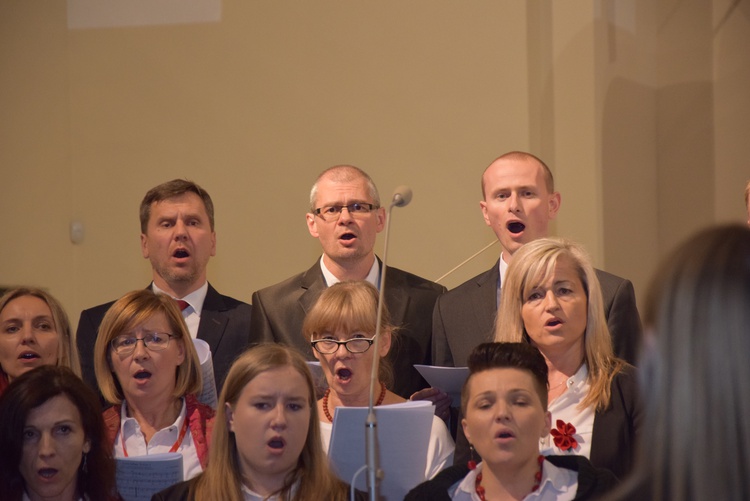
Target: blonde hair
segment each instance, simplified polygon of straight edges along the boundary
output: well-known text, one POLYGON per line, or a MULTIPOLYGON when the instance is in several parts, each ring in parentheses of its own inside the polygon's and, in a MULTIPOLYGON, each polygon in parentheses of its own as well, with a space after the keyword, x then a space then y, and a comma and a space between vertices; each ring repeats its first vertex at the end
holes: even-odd
POLYGON ((604 410, 609 406, 611 394, 611 384, 614 377, 627 364, 614 356, 611 338, 606 321, 599 282, 585 250, 578 244, 560 238, 546 238, 533 241, 524 245, 514 254, 505 276, 496 322, 495 341, 504 342, 530 341, 524 325, 521 312, 525 299, 533 288, 550 277, 560 259, 567 259, 571 261, 583 285, 587 298, 587 316, 584 337, 584 361, 588 369, 589 392, 580 405, 580 409, 593 405, 598 410, 604 410))
MULTIPOLYGON (((73 337, 71 332, 70 325, 67 314, 58 300, 42 289, 33 287, 19 287, 10 290, 0 297, 0 312, 6 307, 8 303, 21 297, 30 296, 38 298, 45 302, 50 310, 55 329, 60 339, 58 346, 57 366, 62 366, 70 368, 78 377, 81 377, 81 370, 78 351, 73 337)), ((7 375, 0 367, 0 372, 7 377, 7 375)))
POLYGON ((198 477, 189 490, 196 501, 219 499, 227 501, 242 501, 240 468, 235 435, 228 429, 226 405, 235 406, 245 386, 262 372, 289 366, 303 376, 308 392, 308 404, 310 408, 310 418, 307 436, 296 468, 290 473, 278 495, 283 501, 316 501, 323 499, 334 501, 345 501, 347 497, 346 485, 338 479, 328 466, 328 459, 323 449, 313 380, 304 358, 292 349, 276 344, 265 344, 248 349, 233 364, 229 371, 220 396, 212 437, 208 466, 202 475, 198 477), (293 487, 298 481, 300 486, 292 496, 293 487))
POLYGON ((94 366, 96 378, 102 395, 109 403, 120 404, 125 398, 121 386, 112 372, 111 357, 111 341, 116 337, 141 324, 158 313, 164 313, 175 341, 183 344, 186 359, 176 368, 176 382, 173 395, 176 399, 186 395, 199 393, 202 387, 202 378, 197 354, 189 332, 176 302, 166 294, 155 293, 150 289, 140 289, 125 294, 112 305, 103 318, 94 348, 94 366))
MULTIPOLYGON (((365 281, 345 281, 332 285, 322 292, 312 309, 306 315, 302 329, 304 336, 311 341, 326 333, 332 333, 336 331, 366 333, 370 336, 375 335, 377 320, 377 308, 379 296, 378 290, 371 284, 365 281)), ((379 365, 379 379, 390 388, 393 382, 393 369, 387 358, 383 357, 379 365)), ((391 324, 390 314, 384 303, 381 318, 381 333, 389 333, 391 337, 391 343, 395 342, 393 335, 395 329, 391 324)))

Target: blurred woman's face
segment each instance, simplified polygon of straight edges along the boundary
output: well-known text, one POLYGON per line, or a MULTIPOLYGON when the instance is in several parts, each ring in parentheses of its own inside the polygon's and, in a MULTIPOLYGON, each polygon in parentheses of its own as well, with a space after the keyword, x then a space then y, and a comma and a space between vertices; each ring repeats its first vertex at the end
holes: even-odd
POLYGON ((19 469, 25 483, 25 489, 31 501, 36 501, 45 499, 68 500, 77 499, 77 474, 84 454, 89 452, 90 444, 85 435, 80 414, 76 406, 64 395, 57 395, 29 412, 24 428, 22 456, 19 469))
POLYGON ((539 454, 539 440, 550 432, 551 420, 550 413, 544 411, 540 397, 534 384, 533 376, 528 371, 512 368, 497 368, 480 372, 472 375, 469 384, 469 396, 465 417, 462 421, 463 429, 468 440, 487 464, 521 464, 527 461, 536 460, 539 454))
POLYGON ((553 350, 568 350, 572 348, 583 348, 584 335, 587 323, 587 297, 581 280, 573 263, 569 258, 561 257, 556 263, 553 273, 543 282, 537 283, 524 295, 521 311, 524 327, 533 344, 546 354, 553 350))
POLYGON ((46 302, 35 296, 19 296, 8 302, 0 313, 0 366, 11 380, 36 367, 44 365, 56 365, 58 357, 58 347, 60 340, 50 309, 46 302))
POLYGON ((264 485, 282 483, 287 474, 295 468, 305 443, 310 425, 312 400, 306 379, 292 366, 283 366, 260 373, 243 388, 235 405, 226 404, 227 424, 229 430, 234 433, 242 478, 250 481, 248 487, 263 495, 271 492, 261 492, 264 485))
POLYGON ((134 344, 134 349, 130 352, 119 353, 110 345, 109 350, 111 361, 112 369, 120 384, 126 400, 148 398, 160 398, 171 399, 176 383, 176 368, 185 361, 185 351, 182 339, 170 338, 165 347, 157 345, 153 339, 155 334, 174 334, 165 314, 158 312, 143 322, 120 334, 121 339, 129 339, 128 344, 134 344), (148 345, 143 342, 144 337, 148 345))
MULTIPOLYGON (((372 346, 362 353, 352 353, 342 344, 331 354, 322 354, 313 347, 313 354, 320 362, 329 387, 340 396, 360 396, 369 393, 369 389, 372 367, 374 361, 375 351, 372 346)), ((340 330, 335 332, 324 332, 313 340, 333 340, 342 342, 357 339, 370 339, 374 336, 370 333, 358 332, 345 332, 340 330)), ((383 331, 381 336, 378 356, 383 357, 389 352, 391 337, 389 332, 383 331)))

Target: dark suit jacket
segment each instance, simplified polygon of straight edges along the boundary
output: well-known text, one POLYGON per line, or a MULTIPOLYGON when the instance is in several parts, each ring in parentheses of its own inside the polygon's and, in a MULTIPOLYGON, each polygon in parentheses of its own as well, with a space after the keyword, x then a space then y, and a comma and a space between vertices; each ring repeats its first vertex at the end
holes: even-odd
MULTIPOLYGON (((387 267, 385 299, 393 324, 399 329, 388 356, 394 371, 394 392, 406 398, 419 389, 426 388, 427 384, 413 367, 413 364, 431 364, 432 313, 437 297, 445 291, 444 287, 417 276, 392 267, 387 267)), ((252 334, 257 338, 270 339, 296 348, 310 360, 314 360, 310 343, 302 334, 302 326, 306 313, 311 309, 321 292, 327 287, 319 262, 317 261, 310 269, 275 285, 256 291, 252 297, 254 312, 251 323, 252 334)))
POLYGON ((635 459, 635 450, 642 425, 643 407, 638 392, 638 383, 634 367, 629 366, 614 377, 611 387, 611 399, 609 408, 595 413, 590 460, 597 467, 606 468, 613 472, 620 479, 625 479, 632 469, 635 459))
MULTIPOLYGON (((438 298, 433 316, 432 362, 438 366, 465 366, 471 352, 479 343, 493 341, 495 318, 497 314, 497 285, 499 278, 499 268, 497 263, 493 268, 467 281, 438 298)), ((641 335, 641 324, 636 304, 634 289, 630 281, 596 269, 602 293, 605 314, 613 342, 615 354, 633 365, 636 361, 641 335)))
MULTIPOLYGON (((212 354, 217 391, 220 393, 226 375, 234 359, 250 345, 263 341, 252 337, 250 328, 251 306, 228 296, 221 295, 209 284, 201 315, 197 336, 209 344, 212 354)), ((79 352, 84 380, 99 391, 94 372, 94 346, 100 325, 106 313, 115 301, 82 311, 77 329, 76 340, 79 352)))

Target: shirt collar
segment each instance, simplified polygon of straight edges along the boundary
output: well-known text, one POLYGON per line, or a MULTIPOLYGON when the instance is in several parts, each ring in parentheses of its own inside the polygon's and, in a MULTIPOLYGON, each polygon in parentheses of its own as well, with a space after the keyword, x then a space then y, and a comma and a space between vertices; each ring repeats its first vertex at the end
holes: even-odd
POLYGON ((579 388, 587 382, 588 378, 588 373, 587 364, 583 363, 576 373, 569 379, 568 386, 571 387, 579 388))
MULTIPOLYGON (((184 310, 184 315, 190 313, 190 307, 199 316, 200 316, 205 299, 207 295, 208 285, 207 280, 202 286, 182 298, 173 298, 176 299, 180 299, 187 302, 190 306, 184 310)), ((156 284, 152 282, 152 290, 156 293, 168 294, 164 291, 158 288, 156 284)))
POLYGON ((560 468, 548 461, 543 461, 542 478, 538 489, 525 498, 530 500, 539 499, 557 499, 562 495, 572 490, 574 493, 577 489, 578 483, 578 475, 576 471, 560 468))
MULTIPOLYGON (((248 487, 243 483, 241 483, 241 490, 243 494, 245 500, 256 501, 254 500, 262 501, 275 501, 280 499, 278 495, 274 495, 267 497, 262 496, 254 491, 248 487)), ((299 482, 295 482, 292 486, 290 493, 291 494, 290 498, 293 498, 296 494, 298 490, 299 486, 299 482)))
MULTIPOLYGON (((534 493, 530 493, 525 499, 550 499, 558 497, 554 494, 561 494, 567 492, 571 489, 577 489, 577 472, 558 467, 548 461, 543 461, 542 478, 538 489, 534 493)), ((483 468, 483 463, 480 462, 474 470, 470 470, 468 474, 452 488, 449 494, 454 495, 459 492, 469 495, 469 499, 474 499, 474 495, 476 491, 476 478, 483 468)))
POLYGON ((503 254, 502 252, 499 261, 499 270, 501 288, 509 265, 503 258, 503 254))
MULTIPOLYGON (((140 426, 135 418, 127 415, 127 403, 124 399, 121 405, 121 424, 123 439, 124 439, 127 426, 127 434, 129 435, 135 432, 140 426)), ((187 418, 186 400, 182 397, 182 406, 175 422, 165 428, 175 427, 176 431, 180 429, 187 418)))
MULTIPOLYGON (((369 282, 377 288, 379 288, 380 278, 380 268, 378 259, 376 257, 366 278, 365 276, 365 281, 369 282)), ((320 264, 323 275, 327 285, 329 287, 341 281, 326 267, 322 255, 320 259, 320 264)))

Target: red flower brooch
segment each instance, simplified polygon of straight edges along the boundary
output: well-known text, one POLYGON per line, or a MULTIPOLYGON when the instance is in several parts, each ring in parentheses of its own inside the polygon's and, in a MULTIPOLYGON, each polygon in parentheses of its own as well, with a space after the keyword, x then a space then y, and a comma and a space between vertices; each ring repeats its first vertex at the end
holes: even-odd
POLYGON ((551 434, 554 440, 555 446, 564 451, 574 449, 578 447, 578 443, 574 436, 576 432, 576 428, 571 424, 558 419, 556 422, 556 428, 551 429, 551 434))

